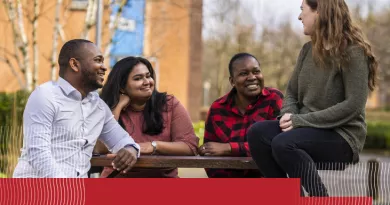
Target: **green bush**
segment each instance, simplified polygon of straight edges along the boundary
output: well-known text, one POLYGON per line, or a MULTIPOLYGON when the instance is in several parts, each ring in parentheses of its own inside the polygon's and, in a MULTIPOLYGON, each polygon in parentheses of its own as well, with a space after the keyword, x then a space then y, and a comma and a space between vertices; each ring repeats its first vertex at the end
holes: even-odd
MULTIPOLYGON (((14 93, 0 93, 0 157, 7 156, 8 149, 6 148, 9 146, 14 146, 10 142, 10 133, 22 125, 23 113, 29 94, 28 92, 23 91, 19 91, 14 93)), ((8 163, 7 160, 3 160, 0 164, 0 177, 2 177, 1 173, 6 169, 8 163)))
POLYGON ((0 173, 0 178, 7 178, 7 175, 3 173, 0 173))
POLYGON ((204 130, 205 122, 203 121, 198 121, 200 122, 193 123, 193 128, 194 126, 195 133, 199 139, 199 145, 200 147, 203 143, 204 137, 204 130))
MULTIPOLYGON (((384 121, 370 121, 368 122, 367 123, 367 136, 364 148, 367 149, 376 149, 381 150, 386 149, 390 149, 390 122, 384 121)), ((204 121, 198 121, 200 122, 193 123, 193 125, 195 132, 199 139, 199 145, 200 147, 203 143, 204 133, 204 128, 205 124, 204 121)))
POLYGON ((22 118, 24 109, 28 99, 29 93, 25 91, 17 91, 19 92, 11 93, 0 93, 0 126, 10 126, 14 125, 13 122, 17 125, 21 125, 22 123, 22 118))
POLYGON ((390 149, 390 122, 386 121, 372 121, 368 122, 367 123, 367 136, 364 148, 367 149, 390 149))

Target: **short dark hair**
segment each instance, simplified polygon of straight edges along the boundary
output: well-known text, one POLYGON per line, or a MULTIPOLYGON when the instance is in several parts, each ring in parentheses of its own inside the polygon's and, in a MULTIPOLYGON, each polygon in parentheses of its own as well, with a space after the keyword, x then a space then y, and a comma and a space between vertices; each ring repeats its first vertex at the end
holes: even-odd
POLYGON ((238 53, 234 55, 231 59, 229 63, 229 73, 232 78, 233 74, 233 65, 235 61, 249 57, 251 57, 255 59, 259 64, 260 66, 260 63, 254 55, 247 53, 238 53))
POLYGON ((60 76, 63 76, 68 65, 70 58, 75 58, 79 57, 80 53, 79 50, 82 45, 88 43, 94 43, 90 41, 85 39, 74 39, 69 41, 64 44, 60 51, 58 60, 59 68, 59 72, 60 76))

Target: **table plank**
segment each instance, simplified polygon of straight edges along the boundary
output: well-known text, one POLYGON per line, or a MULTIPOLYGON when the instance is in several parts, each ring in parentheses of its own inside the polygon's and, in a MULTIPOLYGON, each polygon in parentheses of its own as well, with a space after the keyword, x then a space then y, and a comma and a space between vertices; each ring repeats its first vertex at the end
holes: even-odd
MULTIPOLYGON (((255 163, 251 157, 222 157, 200 156, 140 156, 135 165, 134 168, 169 168, 173 167, 186 168, 210 168, 233 169, 258 169, 255 163)), ((115 156, 116 155, 111 154, 107 155, 95 156, 91 159, 91 166, 111 166, 112 161, 115 156)))

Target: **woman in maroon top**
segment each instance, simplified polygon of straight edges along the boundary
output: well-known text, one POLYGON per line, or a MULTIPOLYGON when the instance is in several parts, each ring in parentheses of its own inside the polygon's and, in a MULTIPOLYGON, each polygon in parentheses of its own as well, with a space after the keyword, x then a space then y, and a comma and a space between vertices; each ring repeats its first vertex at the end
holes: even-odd
MULTIPOLYGON (((247 138, 247 131, 249 127, 257 121, 270 120, 276 119, 280 112, 283 95, 279 90, 272 88, 264 87, 264 80, 258 60, 253 55, 246 53, 240 53, 233 56, 229 64, 229 71, 230 75, 229 80, 233 88, 228 94, 218 99, 211 105, 206 122, 205 128, 204 143, 199 149, 199 154, 207 156, 233 156, 246 157, 251 156, 248 145, 247 138)), ((231 177, 235 178, 248 177, 261 177, 259 170, 238 170, 216 169, 205 169, 209 177, 221 178, 231 177)))
MULTIPOLYGON (((188 113, 180 102, 173 96, 158 92, 155 86, 155 73, 149 61, 140 57, 127 57, 117 62, 114 66, 108 77, 107 81, 102 90, 101 98, 105 101, 112 110, 114 116, 125 129, 141 147, 141 155, 197 155, 198 139, 194 132, 193 126, 188 113)), ((157 169, 133 170, 125 175, 121 174, 117 177, 178 177, 178 172, 177 168, 170 168, 168 169, 157 169)), ((101 177, 107 177, 114 169, 106 167, 103 171, 101 177)))

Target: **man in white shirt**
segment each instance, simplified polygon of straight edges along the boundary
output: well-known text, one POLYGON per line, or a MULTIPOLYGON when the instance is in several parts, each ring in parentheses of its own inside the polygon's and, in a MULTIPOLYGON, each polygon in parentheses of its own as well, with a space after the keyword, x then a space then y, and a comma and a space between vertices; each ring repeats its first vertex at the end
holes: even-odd
POLYGON ((91 42, 80 38, 66 42, 60 52, 58 62, 60 67, 59 78, 58 82, 47 82, 37 87, 31 94, 26 105, 23 118, 24 138, 22 152, 13 174, 13 178, 73 178, 80 177, 85 178, 90 167, 90 161, 93 149, 98 138, 103 141, 110 151, 117 154, 112 164, 117 171, 128 172, 137 161, 140 148, 123 128, 118 124, 107 105, 99 97, 97 90, 103 86, 104 77, 107 69, 104 65, 104 58, 98 48, 91 42))

